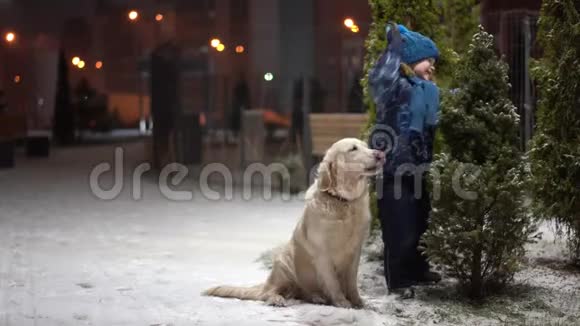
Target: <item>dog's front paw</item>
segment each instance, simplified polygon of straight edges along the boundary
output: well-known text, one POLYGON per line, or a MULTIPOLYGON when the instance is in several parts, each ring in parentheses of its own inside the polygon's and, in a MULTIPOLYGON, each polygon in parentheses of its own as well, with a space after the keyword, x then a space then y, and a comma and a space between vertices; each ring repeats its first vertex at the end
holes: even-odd
POLYGON ((274 295, 270 297, 269 297, 266 302, 268 305, 278 307, 285 307, 287 306, 287 302, 286 301, 282 296, 278 295, 274 295))
POLYGON ((327 300, 323 297, 318 295, 313 295, 311 298, 311 302, 314 304, 322 305, 326 305, 327 304, 327 300))
POLYGON ((353 307, 357 309, 361 309, 364 308, 364 301, 359 297, 355 298, 352 298, 351 301, 353 307))
POLYGON ((346 298, 342 298, 335 301, 335 306, 342 308, 346 308, 348 309, 353 307, 353 306, 350 301, 349 302, 346 298))

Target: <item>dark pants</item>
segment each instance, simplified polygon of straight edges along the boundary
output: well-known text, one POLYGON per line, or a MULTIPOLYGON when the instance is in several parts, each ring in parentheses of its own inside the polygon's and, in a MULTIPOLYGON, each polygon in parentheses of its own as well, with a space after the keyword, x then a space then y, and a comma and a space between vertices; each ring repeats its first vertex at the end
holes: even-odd
POLYGON ((420 238, 427 228, 429 213, 431 209, 429 196, 424 178, 420 180, 421 188, 419 192, 420 198, 415 197, 415 177, 406 176, 396 185, 395 179, 386 177, 383 182, 382 196, 379 200, 379 217, 381 222, 383 241, 385 246, 384 261, 385 275, 389 289, 404 288, 413 285, 419 277, 429 270, 429 266, 424 255, 417 250, 420 238))

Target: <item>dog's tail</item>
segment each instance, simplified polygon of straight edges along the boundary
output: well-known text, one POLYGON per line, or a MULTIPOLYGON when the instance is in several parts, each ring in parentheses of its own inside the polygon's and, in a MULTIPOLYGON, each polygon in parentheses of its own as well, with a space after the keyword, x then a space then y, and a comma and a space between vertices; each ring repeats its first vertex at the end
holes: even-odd
POLYGON ((258 285, 251 287, 243 287, 223 286, 219 286, 206 290, 202 295, 209 296, 213 296, 227 298, 236 298, 244 300, 253 300, 262 301, 264 300, 263 291, 263 285, 258 285))

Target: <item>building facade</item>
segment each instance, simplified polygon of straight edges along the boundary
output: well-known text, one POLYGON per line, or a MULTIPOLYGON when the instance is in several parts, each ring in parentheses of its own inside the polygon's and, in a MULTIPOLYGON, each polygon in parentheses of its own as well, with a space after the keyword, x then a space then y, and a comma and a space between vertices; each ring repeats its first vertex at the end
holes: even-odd
POLYGON ((481 20, 487 31, 494 35, 498 51, 502 54, 509 66, 509 74, 511 87, 510 91, 511 99, 518 109, 520 116, 522 148, 527 148, 527 143, 532 138, 535 122, 536 94, 534 84, 530 74, 530 63, 532 58, 538 58, 542 53, 536 37, 538 28, 537 23, 541 6, 541 0, 515 0, 511 1, 489 0, 482 0, 481 5, 481 20))
MULTIPOLYGON (((232 94, 234 87, 242 81, 247 84, 251 94, 251 106, 289 114, 297 81, 312 80, 319 86, 320 110, 332 112, 345 112, 349 110, 349 100, 361 76, 364 53, 364 39, 370 24, 370 11, 365 1, 349 0, 82 0, 62 0, 56 1, 21 0, 4 3, 0 10, 0 15, 10 16, 6 26, 19 32, 18 51, 23 53, 48 52, 45 65, 56 65, 57 52, 62 48, 69 60, 78 55, 86 65, 81 69, 71 63, 69 71, 72 88, 84 77, 99 91, 108 95, 110 109, 117 109, 123 120, 130 124, 148 112, 149 77, 147 69, 147 59, 156 47, 166 42, 172 42, 181 48, 184 61, 206 60, 208 76, 204 78, 186 73, 182 84, 183 104, 193 110, 206 112, 211 125, 224 128, 231 113, 232 94), (352 18, 360 28, 357 34, 342 25, 346 17, 352 18), (212 38, 218 38, 226 48, 220 52, 209 45, 212 38), (132 9, 139 13, 135 20, 129 19, 128 14, 132 9)), ((46 69, 33 78, 28 74, 37 74, 34 69, 26 73, 22 80, 45 79, 38 85, 47 85, 56 80, 56 69, 46 69)), ((11 100, 32 111, 28 100, 18 99, 11 100)), ((3 72, 3 84, 9 83, 14 74, 3 72)), ((36 85, 27 85, 33 90, 21 88, 24 93, 38 93, 36 85)), ((54 101, 46 97, 47 104, 54 101)))

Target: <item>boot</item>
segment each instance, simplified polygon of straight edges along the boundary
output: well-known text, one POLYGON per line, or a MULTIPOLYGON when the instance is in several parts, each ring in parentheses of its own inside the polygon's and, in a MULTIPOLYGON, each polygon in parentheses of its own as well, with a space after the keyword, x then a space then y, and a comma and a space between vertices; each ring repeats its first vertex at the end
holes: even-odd
POLYGON ((418 275, 417 279, 415 280, 419 283, 423 283, 434 284, 439 283, 442 279, 441 275, 438 273, 430 271, 426 271, 418 275))

